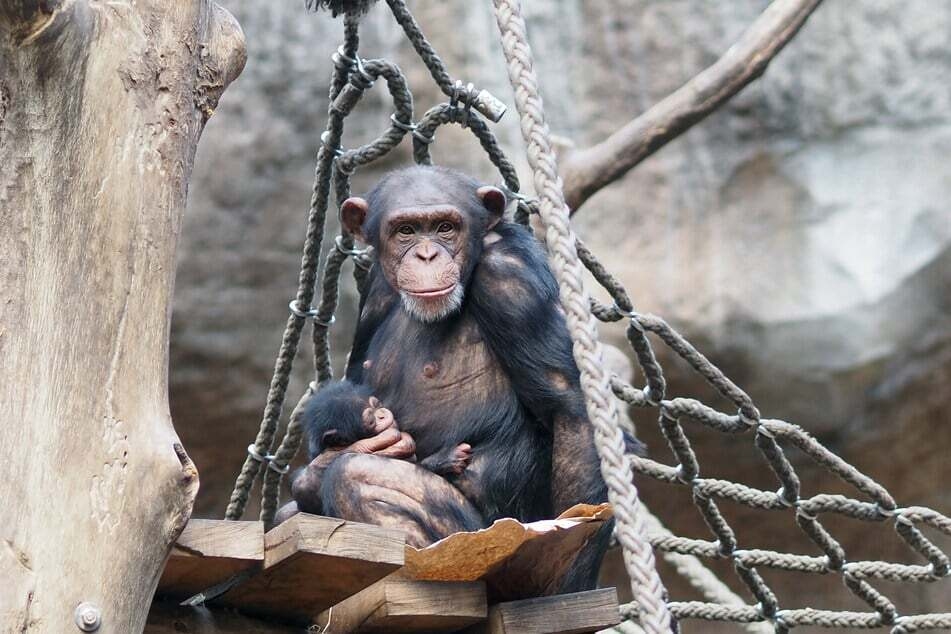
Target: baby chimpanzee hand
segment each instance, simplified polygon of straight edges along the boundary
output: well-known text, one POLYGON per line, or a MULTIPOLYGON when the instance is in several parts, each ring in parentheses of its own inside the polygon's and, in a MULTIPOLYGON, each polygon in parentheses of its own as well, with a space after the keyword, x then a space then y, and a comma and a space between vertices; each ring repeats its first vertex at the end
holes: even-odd
POLYGON ((415 460, 415 442, 408 433, 400 431, 393 415, 390 410, 382 406, 377 398, 371 396, 368 401, 369 406, 363 411, 363 421, 372 436, 357 441, 341 450, 358 453, 371 453, 384 456, 401 459, 415 460))

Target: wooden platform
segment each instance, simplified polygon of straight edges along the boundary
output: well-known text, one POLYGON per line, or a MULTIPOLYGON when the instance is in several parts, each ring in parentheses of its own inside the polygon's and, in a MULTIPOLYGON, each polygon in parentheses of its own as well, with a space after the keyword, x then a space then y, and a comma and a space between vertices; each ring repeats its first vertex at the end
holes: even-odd
POLYGON ((487 616, 486 588, 484 582, 448 582, 418 581, 393 578, 381 581, 325 611, 317 619, 318 625, 325 627, 327 632, 392 632, 396 633, 417 632, 434 633, 455 632, 475 623, 485 620, 487 616))
POLYGON ((240 573, 259 567, 264 563, 264 531, 262 522, 238 521, 223 521, 194 519, 189 522, 173 548, 162 575, 156 595, 160 598, 183 600, 234 577, 240 573))
POLYGON ((265 534, 260 522, 191 521, 172 552, 160 582, 148 632, 194 631, 199 632, 258 631, 263 632, 304 632, 304 627, 315 622, 330 632, 466 632, 472 634, 512 634, 516 632, 559 634, 593 632, 618 623, 618 605, 614 588, 487 605, 485 581, 425 580, 407 578, 409 568, 403 569, 406 546, 402 531, 300 513, 265 534), (178 607, 176 603, 198 594, 205 607, 178 607), (240 616, 229 608, 262 620, 237 623, 240 616))
POLYGON ((579 634, 597 631, 615 625, 620 621, 617 596, 615 588, 606 588, 591 591, 501 603, 491 607, 487 621, 466 630, 464 634, 579 634))

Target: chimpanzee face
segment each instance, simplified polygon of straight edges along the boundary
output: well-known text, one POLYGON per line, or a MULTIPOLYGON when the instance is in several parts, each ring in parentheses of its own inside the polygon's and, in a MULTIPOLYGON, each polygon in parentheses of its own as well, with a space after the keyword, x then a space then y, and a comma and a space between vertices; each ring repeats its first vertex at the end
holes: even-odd
MULTIPOLYGON (((381 209, 374 209, 362 198, 348 198, 341 207, 341 218, 345 227, 358 238, 375 247, 382 273, 393 288, 399 292, 404 308, 412 317, 427 323, 439 321, 458 311, 462 304, 468 279, 481 252, 482 238, 500 219, 505 206, 505 194, 493 187, 474 187, 460 196, 457 187, 433 188, 431 181, 401 190, 400 195, 370 196, 381 209)), ((439 175, 423 172, 425 179, 447 178, 444 174, 439 175)))
POLYGON ((468 270, 469 244, 472 227, 460 210, 450 205, 437 204, 390 210, 386 212, 380 227, 381 242, 379 256, 383 271, 391 285, 399 291, 404 307, 410 315, 424 322, 437 321, 457 311, 461 306, 464 295, 464 285, 460 272, 468 270))

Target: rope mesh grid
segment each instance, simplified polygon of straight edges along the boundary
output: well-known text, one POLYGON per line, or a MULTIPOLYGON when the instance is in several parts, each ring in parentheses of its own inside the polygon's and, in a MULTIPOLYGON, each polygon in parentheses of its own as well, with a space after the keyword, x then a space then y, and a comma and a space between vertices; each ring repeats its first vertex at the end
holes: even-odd
POLYGON ((604 473, 619 522, 617 532, 633 582, 636 601, 621 607, 626 621, 613 631, 670 631, 682 618, 733 622, 748 630, 786 632, 797 626, 864 629, 890 627, 893 634, 951 628, 951 614, 900 615, 892 602, 869 582, 880 580, 909 583, 930 583, 951 575, 950 558, 923 534, 921 527, 951 535, 951 518, 926 507, 899 507, 886 489, 823 447, 800 427, 781 421, 763 419, 751 398, 662 319, 635 312, 628 293, 570 230, 517 0, 494 0, 496 11, 539 199, 520 196, 517 174, 482 117, 455 102, 454 81, 402 0, 386 2, 440 88, 453 101, 433 107, 414 123, 413 100, 399 67, 385 60, 362 60, 357 56, 359 16, 346 14, 344 43, 335 55, 327 126, 319 149, 297 295, 284 334, 259 431, 235 485, 225 518, 238 519, 243 515, 254 480, 264 470, 261 518, 269 525, 277 508, 280 480, 301 444, 301 414, 318 385, 332 378, 328 333, 338 302, 340 277, 346 258, 353 257, 356 285, 362 290, 373 254, 355 249, 352 236, 339 234, 318 277, 319 259, 331 189, 339 203, 349 195, 351 173, 393 151, 408 133, 412 136, 415 161, 430 164, 429 147, 439 126, 453 123, 471 130, 519 203, 515 219, 526 223, 529 212, 540 214, 572 333, 604 473), (730 435, 750 435, 777 478, 779 489, 774 493, 723 480, 702 477, 698 460, 682 422, 686 420, 730 435), (823 553, 819 556, 740 548, 734 532, 717 506, 724 499, 752 508, 792 513, 796 524, 823 553), (848 589, 872 608, 865 612, 783 608, 756 568, 840 575, 848 589), (844 549, 820 521, 824 514, 836 514, 867 522, 892 523, 897 535, 927 562, 926 566, 876 561, 848 561, 844 549), (674 536, 639 505, 631 473, 688 488, 715 540, 707 541, 674 536), (631 407, 657 410, 660 428, 679 464, 674 467, 646 458, 624 455, 612 393, 631 407), (344 120, 367 90, 380 77, 385 80, 394 104, 392 124, 377 140, 347 152, 340 148, 344 120), (647 334, 658 338, 738 409, 736 414, 723 413, 693 398, 666 398, 668 386, 647 334), (627 337, 647 383, 642 389, 603 373, 593 316, 604 323, 628 319, 627 337), (292 412, 281 444, 272 455, 293 363, 306 320, 312 319, 316 376, 292 412), (822 494, 800 499, 800 482, 781 445, 793 446, 868 499, 822 494), (647 542, 704 594, 706 601, 667 601, 647 542), (727 559, 756 602, 748 606, 702 564, 701 558, 727 559), (615 302, 609 305, 588 297, 580 281, 582 263, 615 302), (318 309, 310 309, 319 276, 322 285, 318 309))

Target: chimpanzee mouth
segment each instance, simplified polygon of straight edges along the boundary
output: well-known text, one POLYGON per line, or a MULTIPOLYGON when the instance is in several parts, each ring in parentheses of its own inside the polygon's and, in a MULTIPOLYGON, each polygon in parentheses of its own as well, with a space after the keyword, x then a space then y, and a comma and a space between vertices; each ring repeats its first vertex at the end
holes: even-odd
POLYGON ((458 284, 454 283, 442 289, 414 291, 404 289, 405 293, 415 298, 430 299, 442 297, 450 295, 455 289, 458 284))

